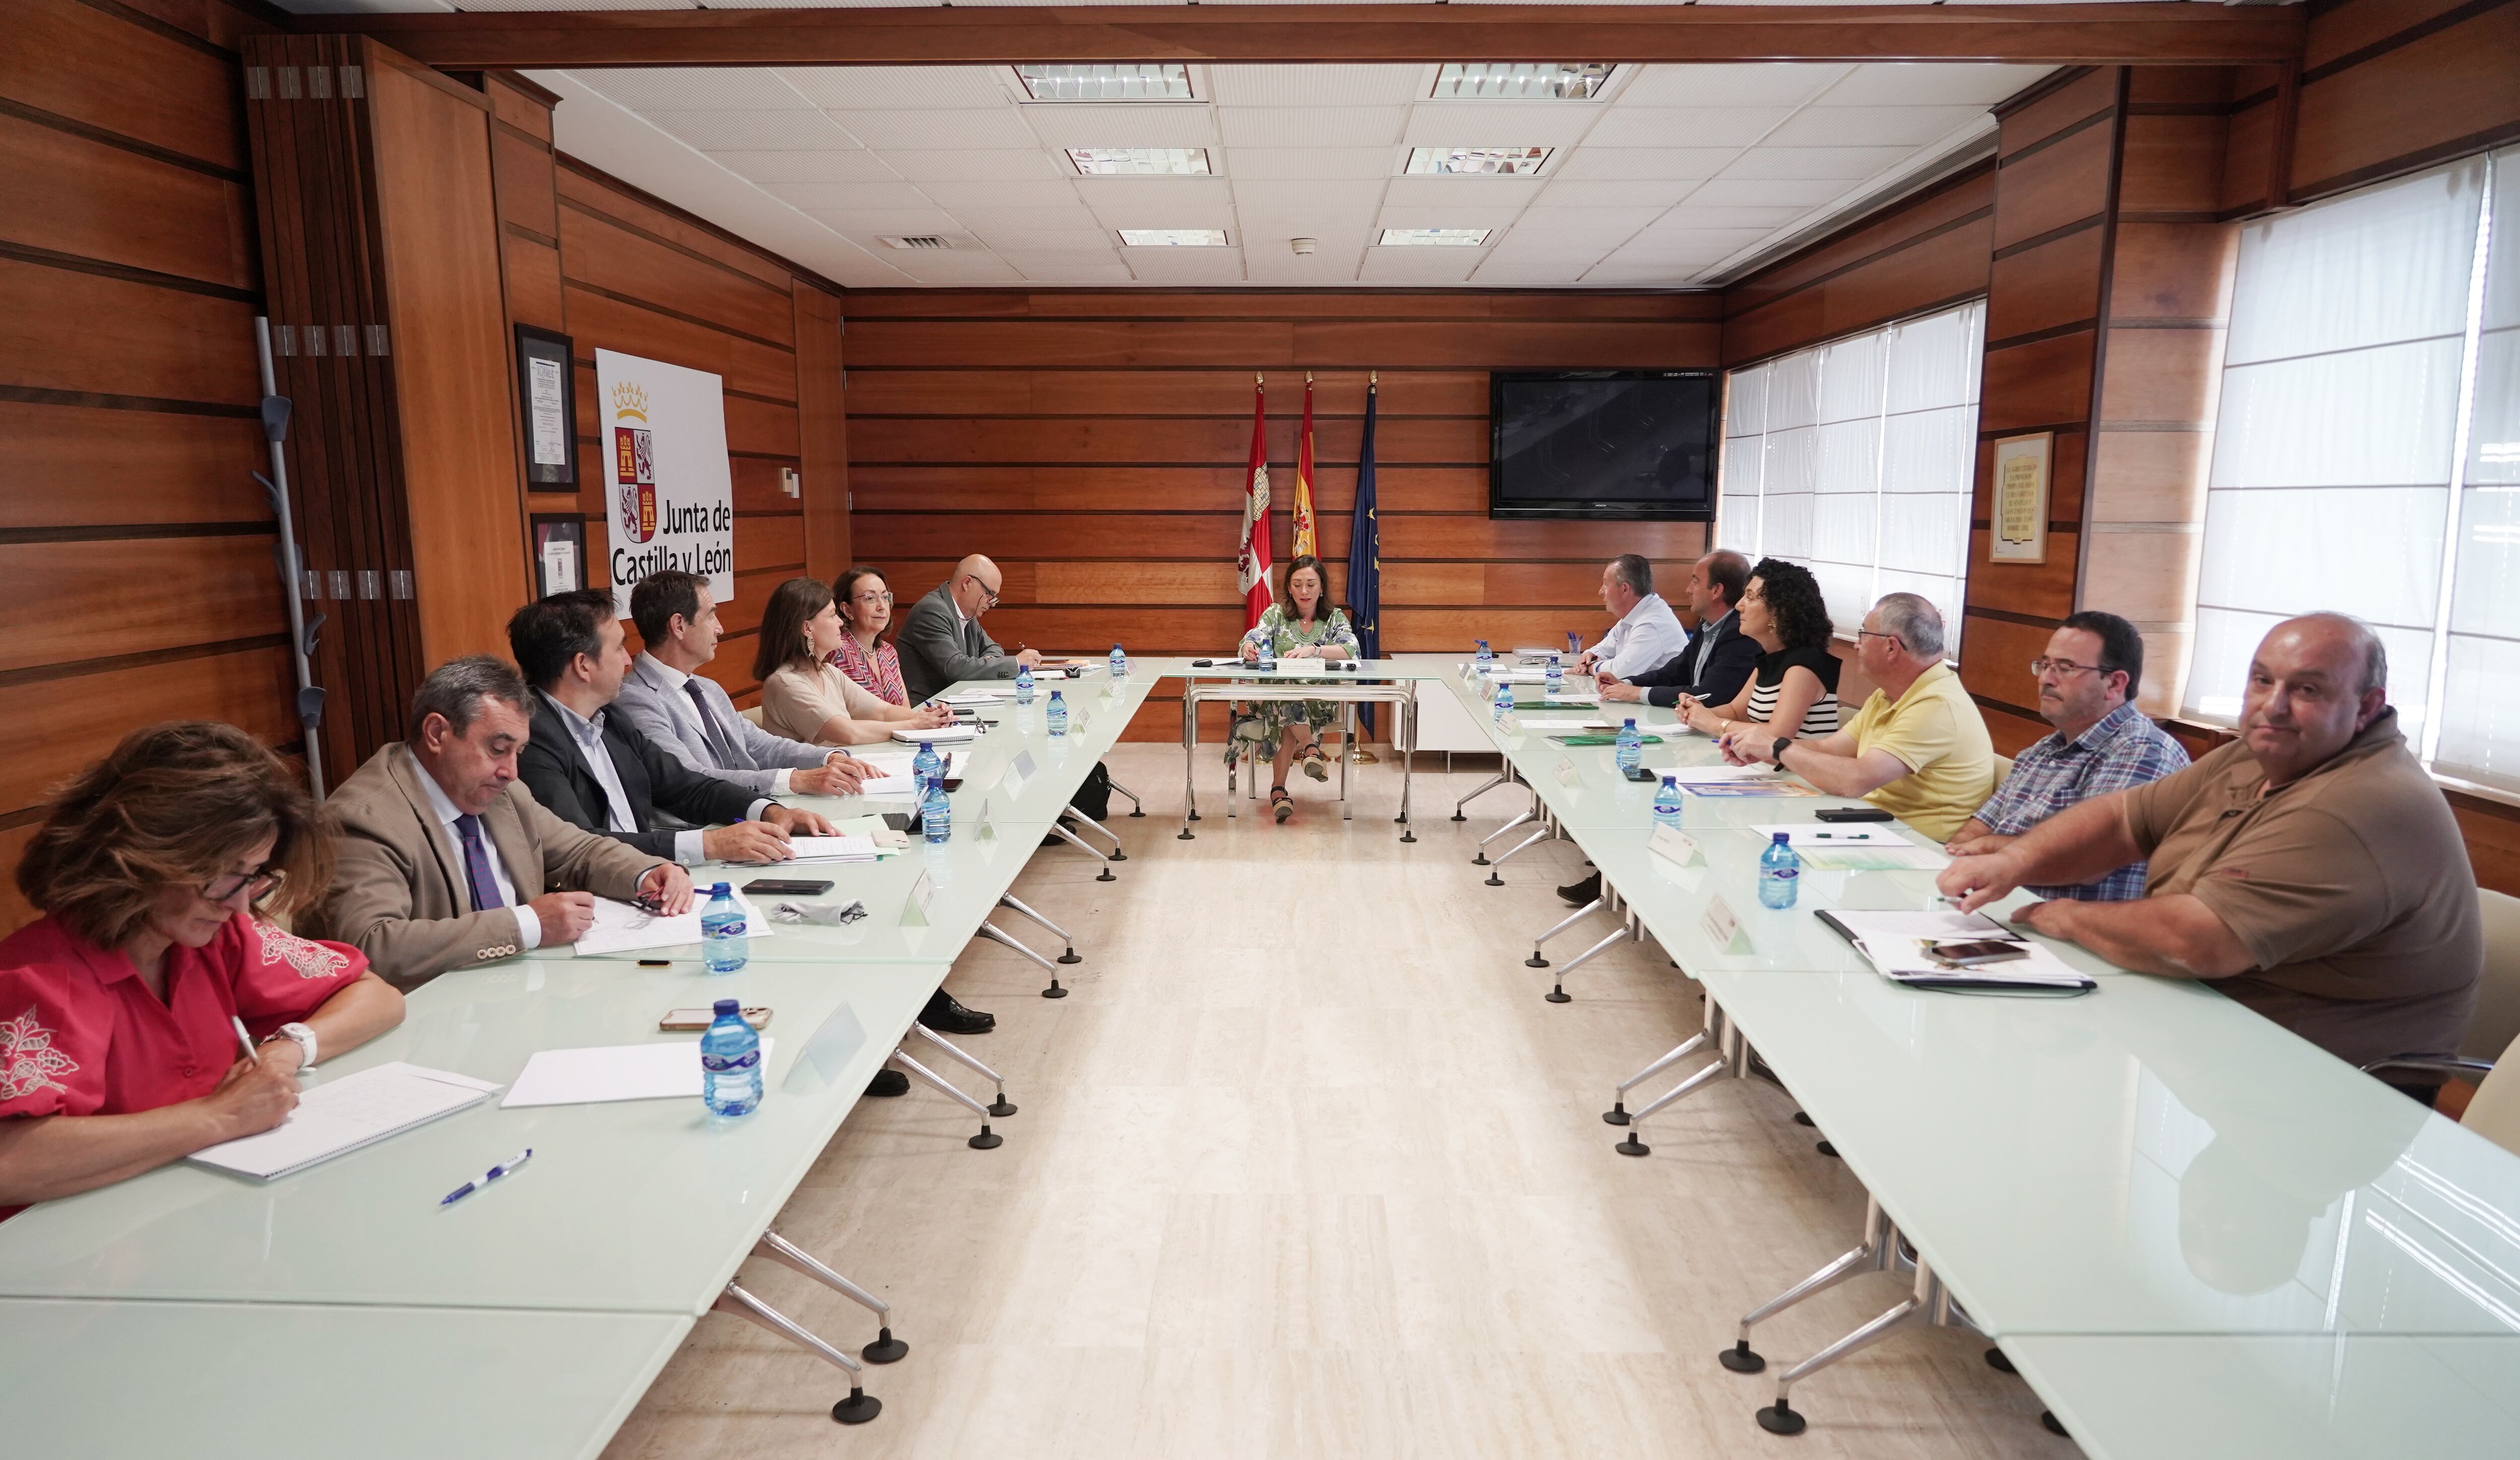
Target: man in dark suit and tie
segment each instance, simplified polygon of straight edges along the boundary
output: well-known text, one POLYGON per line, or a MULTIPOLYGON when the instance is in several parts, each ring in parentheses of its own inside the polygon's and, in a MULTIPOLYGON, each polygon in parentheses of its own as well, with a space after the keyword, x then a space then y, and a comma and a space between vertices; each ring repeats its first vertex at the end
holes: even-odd
POLYGON ((608 591, 589 589, 549 596, 517 612, 508 624, 511 647, 526 679, 534 688, 531 737, 519 756, 520 776, 539 801, 564 820, 652 854, 682 862, 785 860, 789 832, 830 836, 830 824, 817 814, 780 805, 732 783, 686 767, 618 715, 608 713, 631 666, 625 637, 608 591), (659 809, 693 829, 675 830, 659 823, 659 809))
POLYGON ((960 680, 1015 678, 1019 666, 1039 664, 1041 656, 1029 648, 1011 656, 983 630, 979 617, 998 603, 1003 583, 1002 571, 985 556, 973 555, 961 560, 952 575, 913 606, 905 616, 896 642, 906 689, 913 703, 925 702, 960 680))
POLYGON ((1682 651, 1660 666, 1624 681, 1606 672, 1598 677, 1603 702, 1643 702, 1670 708, 1684 694, 1704 704, 1720 706, 1733 701, 1752 674, 1762 651, 1758 643, 1739 631, 1737 608, 1752 567, 1740 553, 1720 549, 1696 561, 1684 591, 1698 622, 1682 651))

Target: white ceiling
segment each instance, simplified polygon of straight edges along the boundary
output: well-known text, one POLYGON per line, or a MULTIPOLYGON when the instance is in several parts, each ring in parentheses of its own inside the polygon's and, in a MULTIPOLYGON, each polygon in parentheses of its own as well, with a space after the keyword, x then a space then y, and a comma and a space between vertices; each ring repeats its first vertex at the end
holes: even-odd
POLYGON ((1007 68, 638 68, 530 73, 564 97, 555 122, 561 148, 850 286, 984 284, 1683 286, 1710 283, 1792 234, 1974 144, 1993 126, 1988 108, 2048 73, 2044 66, 1872 65, 1622 65, 1599 100, 1431 102, 1432 65, 1204 65, 1192 68, 1195 103, 1030 103, 1007 68), (1554 147, 1538 177, 1402 176, 1412 146, 1554 147), (1062 148, 1208 148, 1213 177, 1079 177, 1062 148), (1377 247, 1382 228, 1489 228, 1486 247, 1377 247), (1226 248, 1123 248, 1120 228, 1223 229, 1226 248), (944 236, 950 251, 899 251, 881 241, 907 233, 944 236), (1310 256, 1291 251, 1296 237, 1319 241, 1310 256))

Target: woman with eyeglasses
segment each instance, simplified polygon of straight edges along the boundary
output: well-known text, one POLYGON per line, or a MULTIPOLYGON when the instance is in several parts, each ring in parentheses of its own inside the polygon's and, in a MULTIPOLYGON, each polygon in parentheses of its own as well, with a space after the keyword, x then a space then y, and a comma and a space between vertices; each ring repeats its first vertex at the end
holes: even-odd
POLYGON ((890 625, 894 597, 879 570, 859 564, 844 570, 833 583, 832 592, 844 631, 836 647, 828 654, 825 662, 879 700, 898 707, 910 704, 896 648, 882 637, 890 625))
POLYGON ((813 744, 838 746, 871 744, 889 740, 896 728, 935 728, 950 722, 950 711, 886 702, 828 662, 852 636, 837 613, 832 588, 814 577, 789 578, 772 592, 764 608, 753 672, 761 681, 762 726, 778 735, 813 744))
POLYGON ((269 921, 323 896, 332 871, 331 828, 282 759, 241 729, 212 722, 170 722, 131 732, 110 755, 59 792, 16 870, 19 890, 43 916, 0 941, 0 1219, 29 1205, 114 1183, 213 1145, 278 1126, 296 1104, 298 1070, 360 1045, 401 1023, 404 1001, 350 945, 298 938, 269 921), (241 1020, 254 1048, 247 1055, 236 1027, 241 1020))

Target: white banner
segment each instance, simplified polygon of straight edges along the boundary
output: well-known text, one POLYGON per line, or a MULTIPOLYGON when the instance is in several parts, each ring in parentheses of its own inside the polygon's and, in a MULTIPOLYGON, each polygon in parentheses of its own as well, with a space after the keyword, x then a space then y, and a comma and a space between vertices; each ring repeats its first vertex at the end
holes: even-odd
POLYGON ((719 376, 598 348, 596 362, 602 442, 608 492, 609 570, 618 615, 627 617, 631 590, 646 574, 669 568, 707 576, 714 601, 721 606, 734 599, 732 486, 719 376))

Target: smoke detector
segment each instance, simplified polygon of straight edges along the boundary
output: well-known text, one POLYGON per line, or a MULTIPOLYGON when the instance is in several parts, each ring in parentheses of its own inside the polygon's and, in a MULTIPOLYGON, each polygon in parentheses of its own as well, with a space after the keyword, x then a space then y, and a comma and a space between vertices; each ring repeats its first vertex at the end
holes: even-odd
POLYGON ((1292 251, 1297 255, 1309 255, 1314 253, 1318 247, 1318 239, 1301 237, 1289 240, 1292 251))

